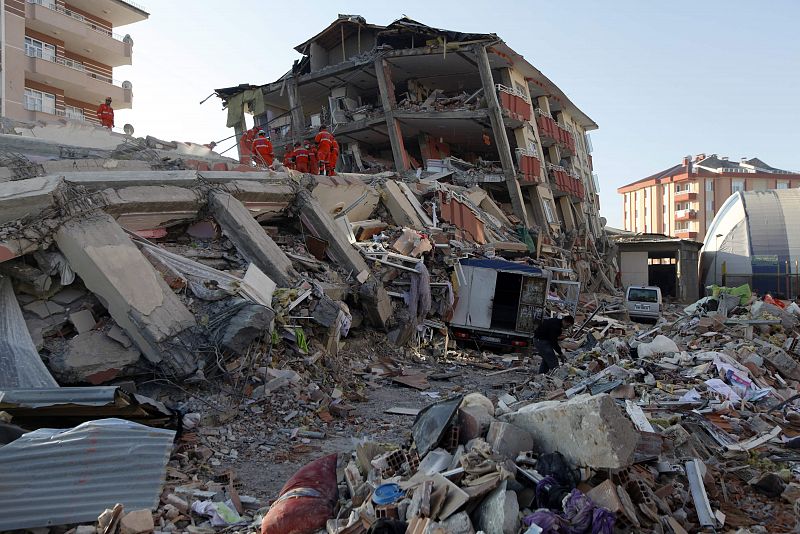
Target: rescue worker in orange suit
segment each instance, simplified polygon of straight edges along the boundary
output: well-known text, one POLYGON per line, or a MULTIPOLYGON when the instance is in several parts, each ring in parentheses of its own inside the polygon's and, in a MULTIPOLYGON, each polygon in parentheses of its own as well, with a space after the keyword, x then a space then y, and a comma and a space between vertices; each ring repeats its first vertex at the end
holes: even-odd
POLYGON ((335 169, 337 162, 339 154, 339 144, 332 135, 332 143, 331 150, 328 161, 327 170, 329 176, 335 176, 336 174, 335 169))
POLYGON ((294 154, 291 144, 287 144, 284 149, 283 164, 287 169, 291 169, 295 168, 293 160, 294 154))
POLYGON ((310 155, 307 149, 301 146, 299 142, 295 144, 294 153, 295 169, 301 172, 305 173, 309 173, 309 159, 310 155))
POLYGON ((249 164, 253 154, 253 143, 259 130, 259 127, 254 127, 246 131, 245 131, 240 140, 241 155, 240 159, 240 163, 245 164, 249 164))
POLYGON ((316 145, 306 140, 306 147, 309 152, 309 171, 311 174, 318 175, 320 174, 319 166, 319 162, 317 153, 317 149, 316 145))
POLYGON ((258 161, 267 167, 271 166, 274 160, 273 147, 271 141, 267 138, 265 133, 263 130, 259 130, 257 138, 253 142, 252 147, 253 151, 256 155, 258 161))
POLYGON ((326 125, 321 125, 318 133, 315 137, 315 141, 318 147, 317 152, 317 157, 320 167, 320 174, 327 175, 327 168, 329 164, 330 156, 332 147, 332 143, 334 139, 332 134, 328 132, 326 125))
POLYGON ((114 125, 114 111, 111 105, 112 99, 109 97, 107 97, 104 103, 99 106, 96 113, 99 120, 102 126, 107 128, 112 129, 114 125))

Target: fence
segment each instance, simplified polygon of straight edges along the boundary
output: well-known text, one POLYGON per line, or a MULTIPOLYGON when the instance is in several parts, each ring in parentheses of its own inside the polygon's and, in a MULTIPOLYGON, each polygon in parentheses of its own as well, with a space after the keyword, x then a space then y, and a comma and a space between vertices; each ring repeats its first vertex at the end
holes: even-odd
POLYGON ((800 296, 800 272, 796 260, 792 273, 792 263, 785 261, 773 266, 775 272, 758 272, 747 274, 727 273, 726 263, 722 264, 721 281, 723 286, 734 287, 747 283, 755 293, 762 295, 769 293, 776 297, 792 300, 800 296))

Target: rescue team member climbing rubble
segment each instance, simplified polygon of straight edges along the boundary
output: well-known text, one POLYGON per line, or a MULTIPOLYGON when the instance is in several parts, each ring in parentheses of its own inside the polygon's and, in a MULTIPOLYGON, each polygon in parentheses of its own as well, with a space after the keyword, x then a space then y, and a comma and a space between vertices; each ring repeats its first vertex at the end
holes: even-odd
POLYGON ((335 138, 327 129, 326 125, 320 125, 318 134, 315 137, 315 141, 317 145, 317 158, 319 162, 320 168, 319 170, 321 175, 329 175, 333 170, 330 165, 331 155, 335 138))
POLYGON ((293 153, 294 157, 295 169, 300 172, 307 173, 309 172, 309 157, 310 157, 308 149, 301 146, 299 142, 295 144, 293 153))
POLYGON ((256 155, 259 162, 267 167, 271 166, 274 160, 273 147, 271 141, 266 136, 264 130, 259 130, 257 138, 253 142, 252 147, 253 151, 256 155))
POLYGON ((111 105, 112 100, 111 97, 107 97, 104 103, 99 106, 96 113, 98 119, 103 127, 110 129, 112 129, 114 125, 114 111, 111 105))
POLYGON ((544 319, 535 332, 534 337, 534 346, 542 359, 539 371, 540 374, 545 374, 559 366, 558 359, 566 361, 558 341, 563 338, 562 332, 564 328, 570 328, 574 323, 574 317, 567 315, 561 318, 554 318, 544 319))

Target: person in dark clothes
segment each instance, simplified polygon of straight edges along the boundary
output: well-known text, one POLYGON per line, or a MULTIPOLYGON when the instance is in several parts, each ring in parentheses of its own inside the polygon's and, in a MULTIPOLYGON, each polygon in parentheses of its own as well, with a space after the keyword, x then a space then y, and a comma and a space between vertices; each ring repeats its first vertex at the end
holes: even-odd
POLYGON ((558 359, 565 360, 559 341, 562 337, 562 333, 565 328, 570 328, 574 323, 574 317, 567 315, 561 318, 554 318, 544 319, 534 334, 534 345, 542 359, 539 371, 540 374, 545 374, 558 367, 558 359))

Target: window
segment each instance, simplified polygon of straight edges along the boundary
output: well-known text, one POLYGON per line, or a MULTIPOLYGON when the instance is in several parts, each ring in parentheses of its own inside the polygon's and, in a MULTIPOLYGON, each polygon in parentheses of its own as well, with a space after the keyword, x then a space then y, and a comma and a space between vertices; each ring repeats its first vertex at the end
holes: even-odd
POLYGON ((714 209, 714 201, 711 199, 707 199, 706 202, 706 208, 705 208, 708 213, 713 213, 714 209))
POLYGON ((69 119, 83 121, 85 120, 84 111, 82 108, 67 105, 65 108, 65 116, 69 119))
POLYGON ((789 182, 785 181, 778 181, 777 184, 777 189, 781 190, 784 189, 788 189, 789 187, 789 182))
POLYGON ((555 218, 554 214, 553 207, 549 199, 544 199, 543 204, 545 214, 548 224, 555 224, 555 218))
POLYGON ((714 190, 713 184, 713 180, 711 179, 707 179, 706 182, 706 191, 709 192, 713 192, 714 190))
POLYGON ((56 48, 54 45, 38 40, 27 37, 25 37, 25 51, 27 56, 41 58, 50 61, 55 61, 56 53, 56 48))
POLYGON ((745 183, 744 179, 733 179, 731 183, 731 187, 732 193, 741 192, 745 191, 745 183))
POLYGON ((685 231, 689 229, 689 225, 688 221, 679 221, 675 223, 675 230, 678 231, 685 231))
POLYGON ((52 114, 55 114, 55 95, 48 93, 26 88, 24 93, 25 105, 25 109, 33 111, 39 111, 52 114))

